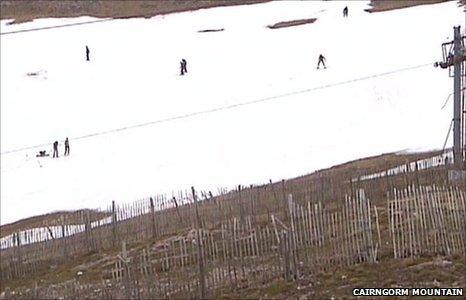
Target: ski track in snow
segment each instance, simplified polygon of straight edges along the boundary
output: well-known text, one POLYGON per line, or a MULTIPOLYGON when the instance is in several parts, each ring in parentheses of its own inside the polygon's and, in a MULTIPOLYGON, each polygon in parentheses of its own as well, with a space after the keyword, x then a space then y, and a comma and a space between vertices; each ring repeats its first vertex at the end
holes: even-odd
MULTIPOLYGON (((1 152, 49 142, 50 146, 44 148, 51 154, 51 145, 55 139, 60 141, 60 156, 64 150, 63 139, 70 136, 71 156, 57 159, 35 157, 37 149, 1 155, 1 224, 56 210, 105 207, 112 201, 129 202, 158 193, 169 193, 194 186, 198 189, 216 191, 217 187, 264 182, 297 176, 354 159, 402 149, 437 149, 442 147, 451 119, 451 108, 440 109, 453 84, 444 70, 427 67, 204 115, 78 140, 71 138, 83 135, 334 83, 441 60, 441 44, 451 37, 453 26, 465 23, 462 10, 453 2, 371 14, 364 12, 368 2, 312 1, 278 2, 253 5, 215 8, 143 19, 136 18, 0 36, 1 50, 1 152), (266 27, 277 22, 317 17, 314 24, 273 30, 266 27), (316 70, 317 57, 321 52, 327 58, 328 70, 316 70), (182 77, 178 75, 180 58, 187 58, 188 74, 182 77), (200 33, 196 31, 211 28, 225 28, 224 32, 200 33), (85 44, 91 49, 91 63, 85 63, 85 44), (349 6, 349 19, 341 18, 342 7, 349 6), (25 76, 38 70, 47 76, 25 76)), ((85 17, 66 19, 44 19, 17 25, 6 25, 7 21, 1 21, 2 32, 96 20, 85 17)))

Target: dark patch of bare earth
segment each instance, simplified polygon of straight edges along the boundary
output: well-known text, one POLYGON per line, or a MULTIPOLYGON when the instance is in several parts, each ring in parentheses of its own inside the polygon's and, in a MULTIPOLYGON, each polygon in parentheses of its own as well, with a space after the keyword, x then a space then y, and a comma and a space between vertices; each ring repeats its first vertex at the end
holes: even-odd
POLYGON ((380 12, 398 9, 406 8, 420 5, 433 4, 450 1, 452 0, 387 0, 371 0, 371 6, 373 6, 365 11, 372 13, 375 12, 380 12))
POLYGON ((202 33, 217 32, 225 31, 224 30, 224 28, 219 28, 221 29, 210 29, 200 30, 197 32, 202 33))
POLYGON ((18 23, 30 21, 39 18, 66 17, 73 17, 88 16, 100 18, 120 18, 143 17, 148 18, 157 15, 208 8, 222 6, 227 6, 253 4, 271 1, 269 0, 168 0, 158 1, 136 0, 131 1, 123 0, 115 0, 111 1, 99 0, 92 1, 86 0, 62 0, 58 1, 36 0, 26 0, 22 1, 14 0, 2 0, 0 3, 0 19, 13 19, 13 23, 18 23))
POLYGON ((297 20, 287 21, 276 23, 272 25, 268 25, 267 27, 271 29, 275 29, 289 27, 301 25, 314 23, 317 19, 315 18, 311 18, 309 19, 301 19, 297 20))

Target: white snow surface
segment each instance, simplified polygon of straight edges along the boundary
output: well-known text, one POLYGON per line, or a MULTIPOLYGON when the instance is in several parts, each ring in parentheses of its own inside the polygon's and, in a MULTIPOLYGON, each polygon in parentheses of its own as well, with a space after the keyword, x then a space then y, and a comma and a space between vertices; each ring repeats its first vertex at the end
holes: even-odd
MULTIPOLYGON (((442 148, 450 123, 453 107, 441 108, 453 85, 446 71, 433 68, 433 62, 441 60, 441 44, 452 37, 453 26, 464 24, 464 16, 456 1, 372 14, 365 12, 369 2, 355 1, 279 1, 263 4, 215 8, 155 17, 115 20, 70 27, 1 35, 1 225, 27 217, 58 210, 106 207, 113 200, 122 203, 161 193, 169 193, 194 186, 198 189, 216 191, 218 187, 257 183, 294 177, 350 160, 404 149, 421 150, 442 148), (327 85, 423 64, 430 64, 424 67, 216 112, 82 139, 74 139, 85 135, 205 110, 327 85), (312 24, 273 30, 266 27, 276 22, 313 17, 318 19, 312 24), (53 140, 60 140, 60 158, 35 158, 36 153, 43 149, 51 154, 53 140), (321 52, 327 59, 328 70, 316 70, 317 57, 321 52), (179 76, 179 62, 182 57, 188 61, 188 76, 179 76), (65 136, 70 138, 71 155, 63 158, 65 136), (44 143, 48 146, 11 153, 5 152, 44 143), (85 44, 91 49, 91 62, 85 62, 85 44), (224 28, 223 32, 197 33, 198 30, 224 28), (342 8, 348 4, 349 18, 342 18, 342 8), (40 76, 25 76, 31 72, 39 72, 40 76)), ((1 33, 95 19, 86 17, 71 19, 45 19, 17 25, 7 25, 7 20, 1 22, 1 33)))

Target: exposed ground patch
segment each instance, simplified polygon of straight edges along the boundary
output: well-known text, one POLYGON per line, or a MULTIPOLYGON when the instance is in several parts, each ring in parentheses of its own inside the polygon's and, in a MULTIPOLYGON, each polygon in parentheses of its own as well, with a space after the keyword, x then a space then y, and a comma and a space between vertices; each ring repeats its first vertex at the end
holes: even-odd
POLYGON ((308 19, 301 19, 297 20, 287 21, 276 23, 272 25, 268 25, 267 27, 271 29, 275 29, 288 27, 297 26, 301 25, 314 23, 317 19, 315 18, 312 18, 308 19))
MULTIPOLYGON (((11 24, 31 21, 38 18, 71 17, 89 16, 100 18, 120 18, 143 17, 148 18, 157 15, 223 6, 227 6, 251 4, 267 2, 272 0, 196 0, 190 1, 170 0, 158 1, 138 0, 130 1, 116 0, 112 1, 98 0, 93 1, 83 0, 62 0, 58 1, 36 0, 26 0, 22 1, 6 0, 0 1, 0 19, 12 19, 11 24)), ((372 0, 371 3, 372 8, 367 9, 368 12, 378 12, 404 8, 420 5, 433 4, 453 0, 372 0)), ((291 23, 291 25, 284 25, 283 27, 299 25, 304 23, 292 24, 297 21, 282 22, 285 23, 291 23)), ((464 4, 464 0, 459 3, 464 4)))
MULTIPOLYGON (((263 286, 252 287, 244 290, 223 294, 225 298, 252 298, 285 299, 291 298, 308 299, 352 299, 352 288, 377 287, 455 287, 464 288, 465 280, 464 274, 465 270, 464 260, 459 257, 439 257, 437 258, 423 258, 396 260, 389 260, 372 264, 365 263, 345 268, 333 268, 327 271, 304 277, 297 282, 292 283, 281 280, 267 283, 263 286), (437 264, 436 261, 448 261, 448 266, 437 264)), ((445 299, 453 299, 456 297, 445 297, 445 299)))
POLYGON ((29 229, 49 226, 70 225, 77 225, 81 224, 79 220, 81 215, 87 215, 88 210, 91 223, 92 222, 108 217, 108 214, 88 209, 83 210, 71 211, 61 211, 32 217, 24 219, 8 224, 0 226, 0 238, 11 234, 17 232, 29 229))
POLYGON ((112 1, 96 0, 97 1, 79 0, 71 0, 49 1, 44 0, 4 1, 0 1, 0 19, 14 19, 13 23, 18 23, 30 21, 40 18, 67 17, 73 17, 88 16, 100 18, 113 18, 150 17, 157 15, 222 6, 227 6, 251 4, 266 2, 271 0, 208 0, 184 1, 175 0, 153 1, 142 0, 128 1, 116 0, 112 1))
POLYGON ((398 9, 406 8, 421 5, 433 4, 450 1, 452 0, 387 0, 372 0, 371 3, 372 8, 366 9, 366 11, 371 13, 376 12, 380 12, 398 9))
POLYGON ((197 31, 200 33, 218 32, 224 31, 224 28, 219 28, 221 29, 207 29, 197 31))

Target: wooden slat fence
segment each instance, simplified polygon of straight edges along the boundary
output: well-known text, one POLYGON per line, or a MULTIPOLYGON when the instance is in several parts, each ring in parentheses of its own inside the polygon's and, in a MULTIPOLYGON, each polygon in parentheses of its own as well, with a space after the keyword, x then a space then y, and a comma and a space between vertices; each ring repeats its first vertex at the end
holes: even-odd
POLYGON ((396 258, 415 257, 427 254, 438 254, 447 255, 456 254, 465 255, 466 246, 465 241, 466 212, 465 207, 465 193, 457 188, 449 188, 433 186, 419 187, 412 186, 401 190, 395 189, 387 202, 387 207, 389 214, 389 225, 391 234, 393 249, 393 256, 396 258))
MULTIPOLYGON (((219 222, 202 220, 198 235, 195 216, 183 218, 189 211, 187 202, 168 214, 175 221, 180 214, 188 228, 172 233, 175 228, 162 230, 159 226, 168 220, 161 220, 149 210, 142 209, 141 221, 117 228, 118 243, 123 249, 102 275, 104 282, 90 286, 75 281, 65 282, 60 288, 45 291, 40 288, 32 288, 25 292, 25 297, 31 296, 80 298, 92 295, 104 299, 124 298, 128 299, 149 298, 191 298, 200 295, 201 280, 205 283, 206 297, 215 298, 228 291, 266 284, 275 280, 298 281, 304 276, 339 266, 343 267, 364 262, 374 263, 381 259, 381 255, 384 251, 394 258, 441 254, 464 254, 465 212, 465 195, 460 189, 433 186, 419 187, 412 186, 405 189, 396 189, 388 195, 386 217, 389 234, 381 234, 378 208, 367 197, 364 190, 356 190, 353 196, 347 196, 337 205, 328 205, 320 201, 296 201, 292 194, 276 195, 280 203, 272 202, 271 209, 265 215, 252 213, 261 206, 260 195, 250 195, 244 190, 241 199, 253 199, 253 204, 236 198, 218 204, 211 200, 199 201, 200 218, 221 206, 232 212, 231 218, 221 217, 219 222), (134 240, 139 241, 149 239, 152 243, 126 251, 126 247, 134 240), (137 230, 139 224, 145 224, 141 231, 137 230), (202 257, 202 276, 199 268, 202 257), (127 239, 133 233, 136 237, 127 239)), ((84 244, 108 245, 115 239, 112 224, 107 224, 99 234, 92 229, 61 240, 68 240, 79 237, 84 244), (110 242, 97 242, 99 235, 110 242)), ((15 252, 9 252, 10 264, 2 272, 2 276, 26 276, 26 268, 16 268, 20 261, 24 262, 31 258, 21 253, 22 247, 14 247, 15 252)), ((134 221, 135 212, 132 218, 117 217, 121 223, 134 221)), ((73 247, 68 247, 68 252, 73 252, 73 247)), ((33 263, 41 260, 29 260, 33 263)))

